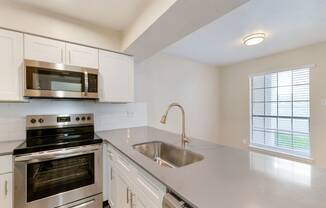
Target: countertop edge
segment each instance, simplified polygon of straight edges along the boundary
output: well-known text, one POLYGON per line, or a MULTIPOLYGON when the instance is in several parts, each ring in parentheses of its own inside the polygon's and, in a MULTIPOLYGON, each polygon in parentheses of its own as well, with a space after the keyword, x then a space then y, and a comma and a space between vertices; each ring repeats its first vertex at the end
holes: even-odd
POLYGON ((129 159, 134 163, 144 170, 144 171, 153 177, 165 186, 166 186, 168 190, 169 190, 175 194, 192 207, 195 208, 200 208, 194 204, 188 199, 178 193, 175 189, 171 187, 165 182, 160 179, 152 173, 145 168, 131 157, 125 153, 120 149, 113 144, 107 139, 102 138, 104 142, 109 144, 125 156, 129 159))

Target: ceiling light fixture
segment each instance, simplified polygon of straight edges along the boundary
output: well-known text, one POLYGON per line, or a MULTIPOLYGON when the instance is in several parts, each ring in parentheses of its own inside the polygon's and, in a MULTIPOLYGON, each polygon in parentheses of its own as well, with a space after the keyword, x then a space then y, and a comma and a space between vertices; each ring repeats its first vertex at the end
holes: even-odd
POLYGON ((255 34, 251 34, 243 38, 243 43, 247 46, 257 45, 258 44, 264 41, 265 37, 265 33, 253 33, 255 34))

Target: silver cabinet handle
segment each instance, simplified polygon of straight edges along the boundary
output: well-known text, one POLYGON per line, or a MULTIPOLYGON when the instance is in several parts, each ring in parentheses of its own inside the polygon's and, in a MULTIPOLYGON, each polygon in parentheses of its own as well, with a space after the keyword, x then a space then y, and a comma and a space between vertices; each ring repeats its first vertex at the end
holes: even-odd
POLYGON ((88 79, 88 73, 86 70, 84 73, 84 78, 85 90, 84 88, 85 92, 84 91, 85 95, 86 97, 88 93, 89 84, 88 79))
POLYGON ((129 203, 129 188, 127 186, 127 194, 126 198, 127 196, 126 201, 128 205, 129 203))
POLYGON ((130 202, 131 208, 134 208, 133 199, 134 195, 131 191, 131 195, 130 199, 131 197, 130 202))
POLYGON ((61 48, 61 62, 64 63, 64 57, 63 48, 61 48))
POLYGON ((109 153, 109 157, 112 161, 113 157, 113 155, 110 151, 109 153))
POLYGON ((113 175, 112 166, 110 169, 110 179, 112 182, 113 178, 113 175))
POLYGON ((5 180, 5 194, 6 198, 8 194, 8 182, 9 181, 5 180))

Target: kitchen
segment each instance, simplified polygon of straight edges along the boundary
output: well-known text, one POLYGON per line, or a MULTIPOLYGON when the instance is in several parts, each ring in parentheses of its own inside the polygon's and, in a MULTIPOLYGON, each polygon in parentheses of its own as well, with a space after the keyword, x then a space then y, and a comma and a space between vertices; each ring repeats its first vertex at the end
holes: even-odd
POLYGON ((184 207, 206 208, 215 207, 299 207, 325 207, 326 165, 324 134, 325 110, 325 76, 326 27, 325 2, 321 0, 299 1, 236 0, 232 1, 208 0, 203 1, 151 0, 137 0, 122 2, 115 0, 96 0, 91 6, 87 0, 73 1, 0 0, 0 61, 1 65, 0 92, 0 208, 48 207, 73 208, 110 207, 114 208, 139 207, 157 208, 184 207))

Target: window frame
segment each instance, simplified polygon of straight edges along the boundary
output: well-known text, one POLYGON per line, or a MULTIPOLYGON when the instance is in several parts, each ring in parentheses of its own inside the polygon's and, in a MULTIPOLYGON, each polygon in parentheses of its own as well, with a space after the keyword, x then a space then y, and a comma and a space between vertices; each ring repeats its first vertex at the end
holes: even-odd
MULTIPOLYGON (((279 69, 280 70, 272 70, 266 71, 259 73, 252 74, 248 76, 249 80, 249 120, 250 125, 249 134, 250 138, 249 139, 249 147, 255 149, 261 150, 265 152, 268 152, 272 154, 279 154, 284 155, 289 157, 300 158, 311 160, 312 153, 311 122, 311 77, 312 71, 315 66, 314 64, 309 64, 311 65, 306 65, 295 67, 279 69), (309 137, 309 150, 307 154, 302 154, 302 152, 291 149, 269 146, 264 144, 260 145, 252 142, 253 140, 253 117, 254 119, 253 110, 253 105, 254 101, 253 94, 253 78, 259 76, 264 76, 264 87, 261 89, 264 89, 264 101, 261 103, 264 103, 264 115, 260 117, 264 118, 264 130, 263 128, 264 135, 266 131, 265 128, 265 117, 266 119, 265 110, 265 90, 270 87, 265 87, 265 76, 270 75, 274 73, 278 73, 282 72, 299 70, 309 68, 309 100, 306 102, 309 102, 309 117, 303 117, 293 116, 293 86, 297 86, 292 84, 291 83, 292 90, 291 97, 292 95, 291 101, 292 115, 290 116, 278 116, 279 108, 279 102, 278 97, 276 103, 277 103, 277 114, 274 118, 281 118, 285 117, 291 119, 291 129, 292 141, 293 139, 293 119, 298 118, 308 119, 308 123, 309 129, 308 133, 306 133, 309 137)), ((279 84, 276 88, 278 92, 279 84)), ((278 133, 278 125, 276 130, 278 133)), ((273 117, 272 115, 267 117, 273 117)), ((278 83, 278 78, 277 81, 278 83)))

